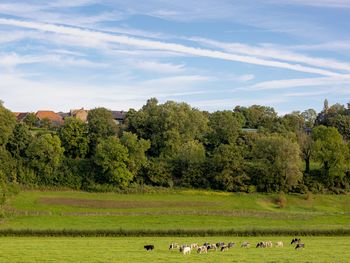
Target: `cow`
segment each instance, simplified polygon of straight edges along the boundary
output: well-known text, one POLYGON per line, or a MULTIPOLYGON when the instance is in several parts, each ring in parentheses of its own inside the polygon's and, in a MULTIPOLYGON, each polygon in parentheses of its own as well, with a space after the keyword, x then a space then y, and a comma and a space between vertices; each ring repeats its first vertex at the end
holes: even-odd
POLYGON ((225 245, 225 243, 223 242, 218 242, 217 244, 216 242, 216 247, 220 248, 221 247, 225 245))
POLYGON ((198 244, 196 243, 192 243, 190 246, 191 250, 197 248, 198 248, 198 244))
POLYGON ((171 250, 179 248, 179 244, 177 243, 171 243, 169 247, 169 250, 171 250))
POLYGON ((154 249, 154 245, 145 245, 144 248, 148 251, 152 251, 154 249))
POLYGON ((231 248, 235 246, 235 242, 229 242, 228 244, 228 248, 231 248))
POLYGON ((217 248, 216 244, 211 244, 207 246, 207 250, 215 250, 216 252, 217 248))
POLYGON ((277 247, 283 247, 284 245, 282 241, 277 241, 275 245, 277 247))
POLYGON ((293 238, 291 242, 291 244, 297 243, 296 244, 300 243, 301 239, 299 238, 293 238))
POLYGON ((298 250, 305 247, 305 244, 303 243, 298 243, 295 248, 297 250, 298 250))
POLYGON ((258 242, 256 246, 256 248, 263 248, 267 247, 266 242, 261 242, 263 241, 259 242, 258 242))
POLYGON ((191 248, 187 246, 186 246, 184 247, 183 248, 182 252, 184 255, 189 254, 190 254, 191 250, 191 248))
POLYGON ((228 251, 229 248, 228 245, 224 245, 222 246, 221 247, 221 252, 226 251, 228 251))
POLYGON ((266 246, 267 247, 273 247, 273 245, 272 241, 267 241, 265 242, 266 246))
POLYGON ((210 243, 209 242, 205 242, 203 245, 203 246, 207 246, 206 247, 210 245, 210 243))
POLYGON ((241 248, 249 248, 250 244, 249 242, 245 241, 241 244, 241 248))
POLYGON ((201 254, 202 253, 207 253, 207 246, 200 246, 199 248, 198 246, 197 253, 201 254))

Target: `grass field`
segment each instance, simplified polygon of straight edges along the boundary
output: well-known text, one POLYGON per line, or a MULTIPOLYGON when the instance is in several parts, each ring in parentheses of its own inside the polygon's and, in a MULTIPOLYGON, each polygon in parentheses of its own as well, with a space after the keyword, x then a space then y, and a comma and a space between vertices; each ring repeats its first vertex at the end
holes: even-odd
POLYGON ((236 194, 216 192, 185 190, 180 190, 167 193, 138 194, 92 193, 68 191, 49 191, 45 192, 35 191, 23 191, 9 201, 6 206, 7 216, 1 220, 0 229, 23 229, 44 230, 48 229, 59 230, 64 229, 87 230, 119 229, 132 230, 143 229, 160 230, 179 229, 198 230, 211 229, 216 230, 235 229, 239 230, 262 229, 328 230, 337 229, 350 229, 350 195, 314 195, 310 200, 301 195, 287 195, 287 207, 279 208, 275 201, 276 195, 250 194, 236 194))
POLYGON ((48 238, 33 238, 13 237, 9 238, 1 237, 0 242, 1 251, 0 256, 0 262, 25 262, 27 263, 36 262, 121 262, 125 263, 144 262, 160 263, 199 262, 203 263, 210 262, 218 262, 222 263, 231 262, 249 263, 260 262, 285 262, 295 263, 299 262, 330 263, 348 263, 350 260, 350 252, 349 247, 350 241, 350 237, 305 237, 301 239, 305 244, 305 249, 297 251, 290 244, 291 237, 251 237, 247 238, 227 237, 174 238, 170 237, 112 238, 58 238, 54 237, 48 238), (190 243, 218 242, 220 241, 227 242, 232 241, 237 242, 248 241, 253 245, 248 249, 240 248, 239 244, 235 247, 226 252, 210 252, 200 255, 194 252, 189 255, 184 255, 176 251, 169 251, 168 247, 171 242, 190 243), (274 242, 281 240, 286 245, 282 248, 255 248, 255 244, 263 240, 270 240, 274 242), (144 251, 143 246, 147 244, 155 244, 155 250, 150 252, 144 251))

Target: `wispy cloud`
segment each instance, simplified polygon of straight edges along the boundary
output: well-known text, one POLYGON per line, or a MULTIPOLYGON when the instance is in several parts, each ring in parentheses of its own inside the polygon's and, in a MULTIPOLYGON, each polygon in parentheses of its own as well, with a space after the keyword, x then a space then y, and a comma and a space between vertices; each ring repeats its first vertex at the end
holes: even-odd
POLYGON ((181 44, 164 42, 150 40, 119 35, 115 35, 103 32, 89 30, 72 27, 62 26, 57 25, 23 21, 11 19, 0 19, 0 24, 26 28, 34 29, 46 32, 50 32, 83 38, 84 40, 89 39, 93 39, 101 42, 112 43, 157 50, 161 50, 177 52, 193 56, 204 57, 230 61, 246 63, 269 67, 273 67, 308 73, 329 76, 336 76, 341 74, 335 72, 314 67, 310 67, 297 64, 294 64, 272 60, 263 59, 252 56, 244 56, 215 50, 205 49, 187 46, 181 44))
POLYGON ((312 57, 300 54, 283 49, 281 46, 267 46, 263 47, 259 46, 253 46, 247 45, 240 43, 229 43, 221 42, 209 39, 199 38, 187 38, 190 40, 196 41, 196 42, 208 45, 212 47, 220 48, 228 52, 235 54, 239 54, 250 55, 258 57, 273 59, 281 61, 296 62, 304 64, 311 66, 316 67, 326 68, 335 70, 350 71, 350 64, 332 59, 327 58, 320 58, 312 57))
POLYGON ((340 76, 333 77, 311 78, 289 79, 280 80, 276 80, 261 82, 242 89, 247 90, 256 90, 254 91, 263 90, 276 90, 294 88, 300 87, 325 86, 329 86, 331 87, 337 85, 350 85, 350 75, 342 75, 340 76))
POLYGON ((156 61, 136 60, 129 61, 129 64, 130 65, 134 68, 146 71, 161 73, 179 73, 184 71, 185 70, 185 66, 186 65, 182 64, 164 63, 156 61))
POLYGON ((296 5, 311 6, 322 7, 341 8, 350 8, 350 2, 347 0, 269 0, 269 2, 275 3, 280 5, 283 4, 291 4, 296 5))

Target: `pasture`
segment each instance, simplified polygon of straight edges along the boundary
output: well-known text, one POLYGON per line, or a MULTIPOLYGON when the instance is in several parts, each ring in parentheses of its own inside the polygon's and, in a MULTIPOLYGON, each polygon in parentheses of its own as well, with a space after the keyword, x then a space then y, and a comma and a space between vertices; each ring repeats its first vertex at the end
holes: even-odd
POLYGON ((60 238, 54 237, 47 238, 19 237, 0 237, 0 244, 1 249, 0 258, 0 262, 24 262, 28 263, 35 262, 121 262, 125 263, 144 262, 150 262, 154 263, 161 262, 173 263, 186 262, 199 262, 203 263, 210 262, 230 263, 235 262, 245 263, 264 262, 285 262, 296 263, 300 262, 319 263, 328 263, 332 262, 343 263, 349 262, 350 256, 350 250, 348 249, 350 242, 350 237, 302 237, 302 241, 306 244, 304 249, 298 251, 294 249, 295 245, 290 245, 291 237, 170 237, 155 237, 101 238, 70 238, 64 237, 60 238), (238 242, 248 241, 253 245, 249 248, 240 248, 239 245, 225 252, 216 251, 212 251, 207 254, 197 254, 194 250, 188 255, 181 254, 178 250, 170 251, 168 250, 170 242, 187 243, 195 242, 203 244, 205 242, 218 242, 220 241, 227 242, 231 241, 238 242), (270 248, 255 248, 255 244, 262 240, 270 240, 274 242, 281 240, 285 243, 283 248, 274 247, 270 248), (155 248, 153 251, 147 251, 142 247, 147 244, 154 244, 155 248))
POLYGON ((186 190, 175 190, 171 192, 140 194, 92 193, 69 191, 22 191, 5 205, 6 216, 0 220, 0 229, 61 230, 65 229, 82 230, 160 230, 164 231, 177 229, 188 230, 250 230, 254 229, 263 230, 275 229, 288 230, 321 230, 350 229, 350 195, 314 195, 311 199, 301 195, 287 195, 287 207, 279 208, 275 200, 278 195, 256 194, 238 194, 218 192, 186 190))

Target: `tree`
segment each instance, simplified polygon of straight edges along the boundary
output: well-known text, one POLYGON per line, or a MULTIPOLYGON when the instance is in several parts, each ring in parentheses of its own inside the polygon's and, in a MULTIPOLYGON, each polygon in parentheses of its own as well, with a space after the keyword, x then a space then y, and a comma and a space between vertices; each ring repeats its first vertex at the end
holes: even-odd
POLYGON ((144 166, 147 162, 147 157, 145 153, 149 149, 151 144, 149 140, 139 139, 138 139, 137 135, 130 132, 123 132, 123 134, 121 138, 120 139, 121 144, 125 146, 128 150, 129 157, 128 168, 133 174, 135 177, 139 171, 143 165, 144 166))
POLYGON ((35 171, 39 179, 41 184, 50 185, 54 184, 53 180, 54 174, 62 161, 64 149, 61 146, 61 142, 58 136, 49 134, 44 134, 39 137, 35 139, 30 143, 26 152, 28 159, 29 166, 35 171))
POLYGON ((328 187, 334 186, 335 179, 344 177, 347 169, 347 159, 349 155, 349 150, 344 142, 342 137, 339 133, 337 129, 333 127, 326 127, 321 125, 313 129, 312 133, 313 145, 313 155, 314 159, 322 164, 322 171, 324 176, 325 176, 328 187))
POLYGON ((214 151, 210 159, 209 158, 210 166, 210 173, 212 178, 214 178, 213 184, 213 188, 229 191, 246 191, 249 179, 244 170, 244 161, 241 148, 234 144, 220 144, 214 151))
POLYGON ((113 136, 117 134, 118 128, 117 124, 116 123, 113 118, 112 112, 111 111, 106 109, 107 108, 96 108, 94 109, 89 111, 88 114, 87 118, 88 124, 88 129, 90 137, 91 147, 92 145, 92 151, 94 150, 100 138, 101 139, 105 139, 109 137, 109 136, 113 136))
POLYGON ((127 165, 129 161, 128 152, 127 148, 121 144, 119 139, 116 137, 109 137, 105 139, 101 139, 97 146, 94 158, 94 162, 99 168, 101 172, 98 176, 97 180, 99 183, 103 183, 112 184, 118 187, 127 187, 134 177, 132 173, 127 169, 127 165))
POLYGON ((206 158, 205 153, 205 149, 202 143, 197 141, 191 140, 184 143, 177 151, 174 155, 169 161, 171 164, 175 183, 182 184, 189 186, 194 184, 197 185, 196 180, 200 180, 202 182, 201 166, 205 163, 206 158))
POLYGON ((301 115, 304 119, 305 125, 307 128, 312 128, 314 127, 317 116, 317 114, 315 110, 313 109, 309 109, 302 112, 301 115))
POLYGON ((39 120, 38 119, 35 114, 36 113, 28 113, 24 119, 23 121, 30 129, 38 125, 39 120))
POLYGON ((297 141, 299 145, 301 152, 301 157, 304 159, 305 163, 305 173, 309 174, 310 172, 310 162, 312 155, 312 142, 311 135, 308 134, 303 131, 301 131, 296 133, 297 137, 297 141))
POLYGON ((208 119, 206 114, 196 109, 192 109, 187 103, 178 103, 171 101, 167 101, 166 103, 159 105, 157 100, 152 98, 138 111, 131 110, 127 115, 127 130, 138 135, 140 137, 151 141, 151 147, 148 153, 151 157, 158 157, 161 155, 165 157, 170 156, 177 152, 177 148, 183 143, 190 140, 195 140, 202 141, 206 132, 208 129, 208 119))
POLYGON ((209 115, 209 123, 210 131, 207 136, 208 140, 208 144, 212 147, 209 148, 214 148, 221 144, 226 144, 235 143, 239 133, 241 132, 242 126, 244 121, 243 117, 240 113, 236 113, 231 111, 218 111, 209 115))
POLYGON ((13 131, 12 135, 11 135, 7 144, 6 147, 8 150, 12 155, 13 156, 18 159, 26 156, 26 151, 33 138, 28 128, 25 124, 19 123, 17 123, 13 131))
POLYGON ((249 128, 253 128, 257 129, 260 128, 264 128, 271 131, 277 119, 277 114, 273 108, 271 107, 262 106, 258 105, 253 105, 249 107, 245 107, 237 106, 235 107, 234 112, 238 112, 242 114, 244 117, 245 123, 244 127, 249 128))
POLYGON ((11 135, 16 124, 16 119, 13 113, 1 105, 0 106, 0 146, 3 146, 7 144, 8 140, 11 135))
POLYGON ((342 115, 338 114, 333 117, 329 118, 329 125, 336 128, 343 137, 346 140, 350 140, 350 116, 348 115, 342 115))
POLYGON ((84 158, 87 154, 89 149, 89 145, 88 130, 87 125, 82 121, 73 117, 69 117, 65 119, 64 125, 61 126, 58 132, 60 138, 63 146, 65 150, 65 155, 69 157, 74 159, 79 158, 84 158))
POLYGON ((259 191, 268 192, 278 192, 282 191, 287 192, 300 181, 302 177, 300 151, 298 144, 278 135, 268 135, 270 136, 265 136, 258 139, 253 150, 251 164, 251 170, 250 174, 252 180, 257 187, 259 191))

